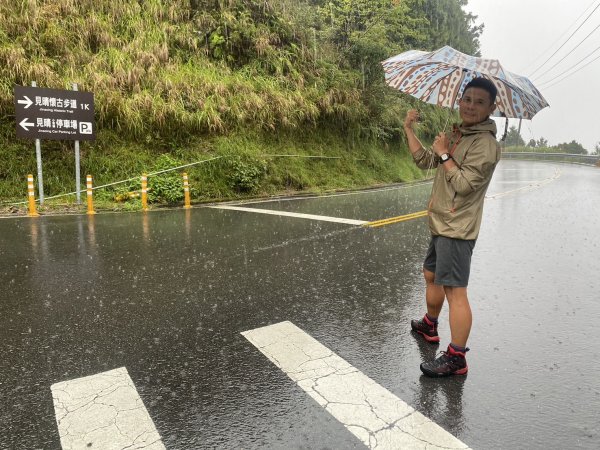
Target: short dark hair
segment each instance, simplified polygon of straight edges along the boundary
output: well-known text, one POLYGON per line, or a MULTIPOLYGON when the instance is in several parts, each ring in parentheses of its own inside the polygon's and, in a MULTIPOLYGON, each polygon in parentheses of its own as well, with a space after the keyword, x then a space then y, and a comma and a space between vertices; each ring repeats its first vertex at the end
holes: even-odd
POLYGON ((480 88, 488 92, 490 96, 492 105, 494 103, 497 95, 497 89, 495 85, 489 80, 485 78, 481 77, 476 77, 469 81, 463 91, 463 95, 470 87, 480 88))

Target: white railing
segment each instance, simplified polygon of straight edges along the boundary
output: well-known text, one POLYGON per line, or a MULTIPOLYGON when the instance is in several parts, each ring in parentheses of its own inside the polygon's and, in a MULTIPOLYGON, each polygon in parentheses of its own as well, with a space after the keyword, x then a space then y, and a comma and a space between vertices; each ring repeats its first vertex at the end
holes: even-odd
POLYGON ((526 152, 502 152, 502 159, 511 159, 530 160, 559 162, 566 163, 590 165, 600 165, 600 155, 584 155, 578 154, 556 153, 526 152))

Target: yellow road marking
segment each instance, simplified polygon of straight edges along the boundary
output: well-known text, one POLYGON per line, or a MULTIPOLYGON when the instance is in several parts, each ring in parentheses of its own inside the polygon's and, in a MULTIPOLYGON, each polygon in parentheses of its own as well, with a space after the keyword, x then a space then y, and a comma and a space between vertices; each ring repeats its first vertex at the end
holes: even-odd
POLYGON ((388 218, 375 221, 368 222, 363 226, 368 227, 379 227, 400 222, 414 219, 426 216, 428 211, 424 210, 418 212, 412 213, 405 215, 388 218))

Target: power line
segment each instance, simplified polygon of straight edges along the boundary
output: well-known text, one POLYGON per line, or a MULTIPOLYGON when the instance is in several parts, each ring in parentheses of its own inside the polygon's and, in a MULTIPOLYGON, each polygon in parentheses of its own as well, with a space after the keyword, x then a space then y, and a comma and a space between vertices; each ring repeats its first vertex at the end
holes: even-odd
MULTIPOLYGON (((560 60, 556 63, 554 65, 550 70, 550 71, 553 69, 565 59, 573 53, 570 52, 572 52, 578 48, 585 40, 599 28, 600 28, 600 24, 594 28, 585 38, 581 41, 568 53, 560 60)), ((580 61, 575 64, 579 64, 580 61)))
MULTIPOLYGON (((574 72, 570 74, 561 79, 562 80, 556 81, 556 82, 545 87, 544 89, 547 89, 563 81, 567 78, 574 74, 576 72, 574 72)), ((579 69, 580 70, 586 67, 590 64, 594 62, 599 59, 600 59, 600 54, 599 56, 589 62, 579 69)))
POLYGON ((589 9, 593 6, 596 1, 597 0, 593 0, 591 4, 587 7, 573 23, 545 50, 541 53, 539 55, 532 63, 531 61, 531 66, 532 66, 538 62, 542 57, 550 51, 550 49, 554 47, 554 45, 558 43, 567 33, 570 28, 578 22, 589 9))
POLYGON ((599 46, 583 58, 573 66, 570 67, 565 70, 559 74, 550 79, 549 80, 540 82, 540 86, 547 85, 551 83, 555 80, 559 78, 566 73, 575 69, 588 58, 598 51, 599 49, 600 51, 600 46, 599 46))
POLYGON ((573 36, 587 21, 596 10, 600 7, 600 3, 598 3, 594 9, 569 37, 554 53, 532 72, 529 76, 530 78, 538 71, 544 66, 545 66, 548 61, 566 45, 573 36))

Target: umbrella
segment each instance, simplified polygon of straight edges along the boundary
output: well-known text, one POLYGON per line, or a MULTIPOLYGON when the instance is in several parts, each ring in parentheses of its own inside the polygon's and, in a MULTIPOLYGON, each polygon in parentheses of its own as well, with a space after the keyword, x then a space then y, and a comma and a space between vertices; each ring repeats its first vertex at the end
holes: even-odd
POLYGON ((528 78, 506 71, 498 60, 481 58, 464 54, 448 46, 432 52, 410 50, 390 58, 382 62, 387 84, 401 91, 428 103, 453 108, 458 105, 458 100, 467 83, 474 77, 483 77, 491 80, 498 89, 497 108, 494 115, 511 118, 530 119, 543 108, 549 105, 542 95, 528 78))

